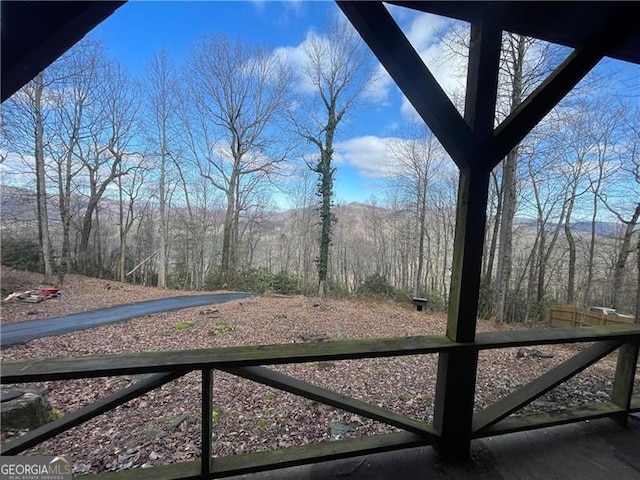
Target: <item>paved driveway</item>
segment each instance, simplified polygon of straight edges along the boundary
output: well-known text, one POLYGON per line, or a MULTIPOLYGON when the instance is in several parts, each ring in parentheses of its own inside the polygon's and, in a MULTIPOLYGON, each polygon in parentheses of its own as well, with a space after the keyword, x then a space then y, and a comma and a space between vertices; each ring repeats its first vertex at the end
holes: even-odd
POLYGON ((245 293, 226 293, 222 294, 215 294, 172 297, 116 306, 108 308, 84 312, 61 317, 21 321, 0 326, 0 346, 5 347, 20 344, 39 338, 58 335, 105 324, 117 322, 156 313, 193 307, 227 302, 247 298, 252 295, 245 293))

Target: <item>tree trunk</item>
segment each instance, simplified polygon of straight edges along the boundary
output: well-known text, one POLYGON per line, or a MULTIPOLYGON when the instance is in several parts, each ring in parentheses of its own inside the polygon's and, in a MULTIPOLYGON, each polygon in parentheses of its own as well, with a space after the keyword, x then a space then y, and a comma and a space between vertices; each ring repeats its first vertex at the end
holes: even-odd
POLYGON ((485 283, 490 284, 492 280, 493 272, 493 267, 495 260, 495 255, 497 248, 497 243, 502 215, 502 195, 494 172, 492 172, 491 176, 494 181, 497 199, 495 215, 490 244, 488 251, 488 259, 486 263, 486 269, 484 273, 484 277, 485 283))
POLYGON ((86 209, 82 223, 80 243, 79 244, 79 270, 85 275, 89 273, 88 269, 89 255, 89 244, 93 223, 93 216, 97 206, 98 199, 90 199, 86 209))
POLYGON ((157 288, 166 288, 166 276, 167 232, 166 203, 165 180, 166 174, 166 133, 163 128, 162 137, 162 147, 159 184, 159 212, 160 216, 159 235, 158 273, 157 288))
POLYGON ((418 262, 414 285, 414 292, 413 290, 414 297, 420 296, 422 279, 424 266, 424 255, 426 208, 426 192, 421 192, 421 197, 419 200, 419 226, 418 250, 417 254, 418 258, 418 262))
POLYGON ((42 107, 42 97, 44 89, 44 75, 41 71, 34 80, 34 97, 35 143, 34 151, 37 186, 37 208, 39 232, 39 237, 45 276, 44 283, 52 283, 54 280, 54 272, 53 251, 49 232, 45 169, 44 146, 43 142, 44 132, 44 125, 42 107))
POLYGON ((518 155, 516 146, 507 156, 505 160, 503 172, 503 203, 499 236, 499 248, 497 266, 497 291, 495 313, 495 319, 496 323, 502 323, 505 319, 506 302, 508 297, 512 266, 512 238, 513 220, 515 216, 516 202, 516 175, 517 159, 518 155))
POLYGON ((227 206, 223 226, 223 237, 221 265, 221 273, 220 280, 222 288, 226 288, 231 280, 232 256, 232 251, 233 235, 232 235, 236 205, 237 174, 234 171, 231 176, 227 193, 227 206))
POLYGON ((632 217, 626 225, 626 227, 619 253, 614 269, 614 276, 612 298, 612 308, 617 309, 621 307, 620 302, 620 294, 623 286, 624 276, 624 272, 628 256, 631 250, 630 249, 631 238, 634 232, 635 227, 640 217, 640 203, 638 203, 632 217))
POLYGON ((319 247, 318 268, 318 295, 323 298, 326 294, 326 283, 328 275, 329 259, 329 251, 331 243, 332 229, 334 218, 331 209, 331 204, 333 192, 333 184, 335 168, 332 168, 331 163, 333 152, 333 138, 335 131, 335 121, 333 112, 330 111, 324 146, 321 149, 321 158, 316 169, 320 177, 318 194, 321 198, 320 212, 321 224, 321 231, 319 247))
MULTIPOLYGON (((516 207, 516 175, 518 156, 518 145, 507 156, 504 163, 502 190, 503 197, 502 204, 502 213, 500 230, 498 264, 497 268, 498 272, 496 311, 495 319, 498 324, 504 320, 505 315, 506 301, 509 289, 512 265, 512 230, 516 207)), ((513 71, 511 73, 511 100, 510 111, 514 111, 522 102, 523 90, 523 77, 524 59, 526 47, 524 35, 517 35, 516 40, 517 45, 512 50, 513 71)))
POLYGON ((591 221, 590 243, 589 244, 587 264, 587 275, 584 294, 584 305, 589 307, 591 302, 591 290, 593 281, 594 269, 594 265, 596 242, 597 227, 596 227, 598 207, 598 197, 599 185, 594 193, 593 206, 593 213, 591 221))
POLYGON ((571 215, 573 210, 575 199, 575 188, 574 193, 570 199, 566 218, 564 224, 564 231, 568 243, 569 257, 568 273, 567 292, 566 303, 570 305, 575 304, 575 273, 577 256, 576 258, 576 243, 571 228, 571 215))
POLYGON ((636 323, 640 323, 640 237, 638 237, 638 248, 636 251, 636 257, 638 265, 638 282, 636 285, 636 323))

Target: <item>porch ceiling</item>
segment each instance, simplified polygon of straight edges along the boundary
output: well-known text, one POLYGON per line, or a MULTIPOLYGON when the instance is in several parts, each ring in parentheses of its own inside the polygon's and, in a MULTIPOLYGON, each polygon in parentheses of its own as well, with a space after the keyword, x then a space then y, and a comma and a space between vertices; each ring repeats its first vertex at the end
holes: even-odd
POLYGON ((470 22, 479 19, 487 12, 491 12, 493 19, 501 29, 574 48, 582 46, 597 32, 602 30, 621 8, 629 8, 630 14, 619 25, 619 31, 627 32, 626 36, 619 43, 604 48, 604 55, 636 64, 640 63, 640 24, 637 20, 640 16, 640 2, 566 1, 500 1, 496 2, 476 1, 391 1, 387 3, 470 22))
MULTIPOLYGON (((620 30, 626 32, 625 38, 605 49, 604 55, 638 64, 640 58, 640 2, 507 2, 409 1, 389 1, 388 3, 471 22, 489 11, 502 29, 519 33, 575 48, 582 45, 597 32, 622 8, 628 8, 630 13, 620 25, 620 30)), ((1 96, 3 101, 15 92, 122 5, 125 1, 9 1, 1 1, 1 96)))

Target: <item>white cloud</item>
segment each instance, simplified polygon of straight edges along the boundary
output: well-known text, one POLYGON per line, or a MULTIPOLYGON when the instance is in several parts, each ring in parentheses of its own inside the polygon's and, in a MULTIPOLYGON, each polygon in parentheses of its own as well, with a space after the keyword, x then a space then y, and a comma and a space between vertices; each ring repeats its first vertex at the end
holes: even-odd
POLYGON ((347 164, 357 171, 360 176, 364 178, 375 179, 384 178, 392 175, 397 167, 397 163, 389 153, 389 146, 398 139, 391 137, 363 136, 353 138, 336 144, 334 160, 336 164, 347 164))
MULTIPOLYGON (((305 39, 299 44, 295 46, 284 46, 274 49, 273 54, 290 67, 294 71, 297 78, 297 83, 295 87, 296 92, 300 94, 310 95, 316 93, 316 87, 313 86, 306 74, 309 62, 306 52, 310 50, 310 42, 323 42, 329 46, 329 39, 324 35, 310 29, 306 34, 305 39)), ((393 81, 381 64, 378 63, 377 69, 374 69, 372 81, 363 92, 364 99, 379 104, 385 102, 391 89, 394 85, 393 81)))
POLYGON ((377 104, 383 104, 387 102, 390 90, 395 86, 394 81, 388 73, 379 62, 373 74, 373 80, 367 87, 363 93, 364 98, 377 104))
POLYGON ((305 52, 312 40, 319 37, 313 30, 309 30, 303 42, 296 46, 289 46, 279 47, 274 50, 273 54, 290 67, 296 74, 298 84, 294 86, 297 93, 304 94, 311 94, 315 92, 313 85, 308 80, 306 74, 308 63, 308 58, 305 52))
POLYGON ((446 19, 439 16, 425 13, 417 12, 413 18, 406 33, 407 37, 414 47, 419 51, 431 45, 438 43, 438 38, 436 34, 446 23, 446 19))
MULTIPOLYGON (((390 8, 390 11, 405 33, 407 38, 436 80, 451 99, 461 95, 465 87, 464 81, 467 63, 465 54, 451 56, 442 41, 442 35, 451 29, 452 21, 443 17, 419 12, 409 12, 405 9, 395 8, 390 8)), ((407 99, 403 94, 400 109, 403 119, 413 122, 420 122, 421 118, 407 99)))

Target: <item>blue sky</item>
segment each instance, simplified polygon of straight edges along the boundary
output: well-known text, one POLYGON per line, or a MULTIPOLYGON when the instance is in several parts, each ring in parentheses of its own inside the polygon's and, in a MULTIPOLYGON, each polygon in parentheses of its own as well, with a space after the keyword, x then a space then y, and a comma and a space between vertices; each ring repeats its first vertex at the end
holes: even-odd
MULTIPOLYGON (((311 29, 322 34, 323 24, 333 15, 342 15, 334 1, 215 1, 211 2, 129 1, 95 29, 93 34, 104 41, 111 55, 117 58, 136 76, 142 74, 146 63, 160 48, 166 48, 179 64, 188 54, 189 46, 201 35, 222 33, 231 38, 238 38, 247 43, 256 43, 272 48, 299 48, 311 29)), ((374 140, 396 136, 398 127, 411 118, 400 92, 387 77, 382 83, 383 97, 375 104, 352 111, 341 126, 338 139, 336 197, 338 201, 365 201, 379 191, 380 180, 383 176, 382 168, 384 144, 374 140), (368 146, 366 157, 358 152, 364 144, 368 146)))
MULTIPOLYGON (((223 34, 232 39, 239 38, 245 43, 256 43, 274 49, 283 48, 290 52, 300 49, 309 31, 323 35, 323 26, 331 16, 342 15, 334 1, 139 1, 133 0, 118 9, 114 14, 95 29, 93 34, 104 41, 111 54, 116 57, 136 76, 141 74, 147 61, 161 48, 166 48, 179 64, 184 60, 192 43, 204 34, 223 34)), ((344 202, 368 200, 374 194, 378 194, 390 164, 385 146, 402 135, 403 127, 417 120, 413 109, 385 72, 376 87, 376 100, 349 113, 339 128, 334 161, 337 167, 336 200, 344 202)), ((443 48, 436 31, 442 32, 451 22, 441 17, 419 13, 398 7, 390 7, 391 12, 415 48, 448 94, 463 90, 463 74, 466 64, 449 60, 443 62, 443 48)), ((633 79, 632 84, 637 85, 640 78, 637 66, 606 59, 598 67, 599 71, 621 70, 633 79)))
MULTIPOLYGON (((203 34, 223 34, 232 39, 239 38, 245 43, 257 43, 274 49, 285 49, 290 52, 300 49, 310 31, 323 35, 323 26, 331 16, 342 14, 334 1, 143 1, 131 0, 120 8, 93 31, 92 35, 102 40, 112 56, 119 59, 134 76, 140 76, 150 58, 162 48, 166 48, 178 64, 183 62, 191 45, 203 34)), ((334 163, 338 167, 335 186, 336 200, 340 202, 367 201, 374 195, 379 196, 393 161, 389 159, 386 147, 403 134, 404 127, 417 120, 411 106, 388 76, 384 73, 376 86, 376 100, 350 112, 339 127, 334 163)), ((442 60, 443 47, 436 32, 447 28, 450 22, 445 19, 392 6, 390 10, 419 54, 446 91, 450 94, 463 88, 464 63, 442 60)), ((610 82, 607 87, 626 93, 633 92, 626 100, 638 103, 640 98, 637 94, 640 78, 640 67, 606 59, 597 68, 605 74, 613 69, 623 73, 622 83, 610 82)), ((8 164, 0 167, 0 172, 11 168, 8 164)))

